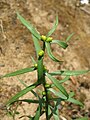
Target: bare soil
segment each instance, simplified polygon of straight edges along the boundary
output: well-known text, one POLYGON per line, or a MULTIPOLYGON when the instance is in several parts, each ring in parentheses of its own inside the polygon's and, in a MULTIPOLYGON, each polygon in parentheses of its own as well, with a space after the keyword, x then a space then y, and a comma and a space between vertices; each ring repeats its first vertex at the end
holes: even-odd
MULTIPOLYGON (((69 43, 69 48, 68 46, 67 50, 63 50, 56 45, 53 45, 52 48, 53 52, 56 56, 60 56, 65 62, 61 65, 55 63, 50 60, 46 54, 45 63, 45 64, 50 71, 61 69, 77 70, 86 69, 90 69, 90 5, 86 5, 82 6, 75 0, 71 1, 71 0, 62 1, 58 0, 57 1, 53 0, 0 0, 0 75, 3 75, 10 72, 20 69, 32 66, 31 57, 32 56, 36 57, 31 35, 29 31, 23 26, 17 18, 16 13, 18 10, 20 14, 29 21, 31 21, 41 34, 46 34, 53 25, 53 24, 55 20, 55 17, 58 13, 59 21, 59 25, 56 31, 52 36, 53 38, 58 39, 65 40, 73 31, 75 34, 72 38, 72 39, 69 43)), ((90 73, 77 77, 73 77, 71 81, 72 82, 68 82, 64 85, 66 86, 68 90, 73 90, 76 94, 76 98, 82 101, 85 105, 85 107, 81 109, 81 108, 75 105, 64 103, 61 108, 60 111, 61 116, 62 116, 67 119, 65 120, 70 120, 75 118, 77 117, 88 116, 89 119, 90 117, 90 73)), ((15 77, 0 79, 0 120, 12 120, 13 118, 8 115, 7 116, 7 111, 5 107, 4 106, 5 102, 7 101, 14 95, 19 91, 24 88, 17 79, 21 79, 28 85, 29 85, 36 81, 36 73, 28 73, 30 74, 26 74, 16 77, 15 77)), ((18 110, 21 113, 18 115, 16 115, 15 120, 19 120, 19 118, 23 115, 35 114, 36 106, 32 104, 25 104, 23 103, 19 105, 18 110)), ((34 97, 32 94, 28 93, 28 94, 23 97, 34 97)), ((21 119, 23 120, 27 120, 27 116, 21 119)), ((45 116, 44 115, 41 119, 41 120, 45 120, 45 116)))

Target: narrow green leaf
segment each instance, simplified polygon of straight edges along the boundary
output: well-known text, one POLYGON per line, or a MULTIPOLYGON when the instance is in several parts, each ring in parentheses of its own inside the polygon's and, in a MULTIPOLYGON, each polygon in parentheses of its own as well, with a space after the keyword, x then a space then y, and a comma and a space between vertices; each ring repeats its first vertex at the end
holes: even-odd
POLYGON ((48 105, 48 119, 50 120, 53 115, 51 109, 50 110, 50 105, 48 105))
POLYGON ((55 71, 50 73, 49 74, 53 76, 58 75, 63 75, 61 74, 65 71, 57 70, 59 71, 55 71))
POLYGON ((54 95, 59 97, 63 99, 67 99, 67 98, 60 90, 59 92, 53 89, 54 88, 50 88, 47 90, 51 91, 54 95))
POLYGON ((44 82, 42 81, 43 77, 42 79, 43 75, 43 58, 39 58, 41 59, 38 59, 38 82, 40 83, 44 82))
POLYGON ((65 42, 58 40, 52 40, 51 44, 52 43, 53 43, 57 44, 61 47, 65 49, 68 47, 68 44, 65 42))
POLYGON ((7 105, 11 104, 21 97, 22 96, 24 95, 35 88, 37 85, 37 83, 33 84, 27 87, 19 92, 9 100, 6 104, 7 105))
POLYGON ((72 70, 73 71, 67 70, 60 70, 62 71, 59 70, 51 73, 48 73, 52 75, 56 75, 69 76, 75 76, 87 73, 88 72, 90 72, 90 70, 80 70, 76 71, 72 70))
POLYGON ((68 99, 67 100, 67 101, 81 106, 83 107, 84 106, 80 101, 73 99, 75 98, 70 98, 68 99))
MULTIPOLYGON (((66 76, 66 77, 58 82, 61 84, 67 81, 68 79, 69 81, 70 76, 66 76)), ((51 87, 54 87, 56 85, 52 84, 51 87)))
POLYGON ((53 98, 50 98, 49 101, 54 101, 61 100, 62 102, 62 98, 59 97, 55 98, 57 97, 53 98))
POLYGON ((48 112, 49 120, 52 116, 51 115, 51 110, 49 104, 48 107, 48 112))
POLYGON ((75 119, 76 120, 89 120, 89 118, 87 117, 83 117, 75 119))
POLYGON ((36 38, 40 39, 41 38, 39 33, 37 31, 33 26, 32 24, 31 24, 27 21, 17 12, 17 15, 20 20, 21 21, 23 25, 25 25, 36 38))
POLYGON ((39 120, 40 116, 40 105, 37 109, 36 113, 33 120, 39 120))
POLYGON ((43 57, 39 58, 38 55, 38 53, 42 50, 39 43, 37 38, 32 35, 35 47, 37 55, 37 59, 38 59, 37 63, 38 75, 38 80, 39 84, 43 75, 43 57))
POLYGON ((75 94, 74 92, 70 92, 69 94, 69 98, 73 97, 75 94))
POLYGON ((56 29, 58 25, 58 16, 56 16, 56 20, 53 27, 48 33, 46 36, 48 37, 52 35, 52 34, 56 29))
POLYGON ((32 35, 33 40, 36 51, 37 57, 38 59, 38 54, 41 50, 41 49, 38 39, 34 36, 32 35))
POLYGON ((41 79, 43 75, 43 57, 39 58, 38 55, 38 53, 42 50, 39 43, 37 38, 32 35, 35 47, 37 55, 37 60, 38 58, 37 64, 38 78, 38 80, 39 84, 41 81, 41 79))
POLYGON ((37 109, 36 113, 34 117, 34 120, 39 120, 41 114, 42 108, 42 99, 39 97, 38 96, 39 100, 39 105, 37 109))
POLYGON ((73 33, 71 34, 67 37, 66 42, 67 42, 72 39, 70 38, 76 33, 73 33))
POLYGON ((70 76, 66 76, 64 79, 59 81, 60 84, 61 82, 61 84, 65 82, 70 79, 70 76))
POLYGON ((83 70, 79 71, 81 70, 75 71, 69 71, 67 70, 63 72, 62 75, 71 76, 75 75, 73 76, 77 75, 75 76, 79 75, 84 74, 90 71, 90 70, 83 70))
POLYGON ((36 62, 32 56, 31 55, 31 59, 34 65, 36 64, 36 62))
POLYGON ((38 104, 39 102, 39 100, 26 99, 21 99, 23 100, 16 100, 19 101, 30 103, 34 103, 38 104))
POLYGON ((62 62, 60 63, 64 62, 59 60, 52 54, 51 50, 50 45, 50 43, 46 43, 48 42, 45 43, 47 52, 49 56, 53 61, 58 62, 62 62))
MULTIPOLYGON (((26 83, 22 80, 17 77, 18 81, 23 85, 25 86, 23 87, 28 87, 26 83)), ((32 90, 31 91, 29 91, 33 93, 35 97, 38 97, 37 93, 32 90)))
MULTIPOLYGON (((60 85, 61 84, 67 81, 68 79, 69 81, 70 76, 66 76, 64 79, 59 81, 60 85)), ((56 85, 52 84, 51 87, 54 87, 56 85)))
POLYGON ((15 76, 29 72, 31 72, 35 70, 35 67, 30 67, 32 68, 26 68, 19 70, 18 70, 14 72, 9 73, 3 76, 2 77, 2 78, 7 77, 15 76))
POLYGON ((25 87, 27 87, 26 83, 22 80, 18 78, 18 77, 17 75, 17 80, 25 87))
POLYGON ((53 110, 52 110, 54 118, 54 120, 60 120, 59 116, 59 112, 58 107, 60 105, 61 99, 57 99, 56 103, 54 100, 54 102, 55 106, 53 110))
POLYGON ((57 114, 53 113, 54 120, 60 120, 59 116, 57 114))
MULTIPOLYGON (((50 105, 49 104, 49 109, 51 109, 51 114, 49 116, 49 120, 50 120, 50 119, 53 115, 54 120, 60 120, 59 116, 58 105, 59 105, 61 101, 58 102, 58 104, 56 100, 54 103, 55 104, 56 102, 56 105, 54 105, 55 107, 54 108, 50 105)), ((60 100, 59 98, 58 100, 60 100)))
POLYGON ((68 99, 68 94, 65 89, 59 82, 56 78, 52 77, 50 74, 46 73, 46 75, 54 84, 68 99))

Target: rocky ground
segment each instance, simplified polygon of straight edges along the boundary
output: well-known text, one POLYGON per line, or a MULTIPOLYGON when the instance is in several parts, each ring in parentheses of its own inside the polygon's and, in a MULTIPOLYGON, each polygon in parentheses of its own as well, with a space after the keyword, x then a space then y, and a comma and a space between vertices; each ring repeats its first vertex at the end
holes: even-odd
MULTIPOLYGON (((25 18, 33 23, 41 34, 46 34, 51 27, 52 27, 55 20, 55 16, 58 14, 59 19, 59 23, 58 27, 56 31, 53 35, 53 38, 65 40, 73 31, 75 34, 72 38, 72 39, 69 43, 69 47, 65 50, 60 49, 58 46, 54 45, 52 47, 53 51, 56 56, 61 56, 64 60, 65 61, 61 67, 59 64, 54 63, 46 56, 45 60, 45 64, 46 64, 48 69, 52 70, 61 69, 77 70, 84 69, 90 69, 90 5, 81 5, 78 1, 74 0, 73 1, 69 0, 63 1, 65 0, 59 1, 61 0, 54 1, 56 0, 20 0, 0 0, 0 75, 2 75, 11 72, 15 70, 20 69, 27 67, 29 67, 32 65, 31 60, 31 56, 35 57, 35 53, 34 46, 32 40, 31 35, 27 29, 23 26, 17 18, 16 13, 16 11, 20 11, 18 12, 25 18)), ((90 117, 90 73, 77 77, 73 77, 73 81, 65 83, 68 90, 72 90, 76 92, 76 97, 82 101, 85 105, 85 107, 84 108, 80 110, 80 108, 74 105, 68 104, 64 104, 62 107, 62 113, 60 109, 61 116, 62 115, 67 120, 71 120, 71 118, 74 118, 78 116, 80 117, 82 116, 86 116, 90 117)), ((31 74, 25 74, 18 77, 20 78, 14 77, 12 78, 0 79, 0 120, 12 120, 12 118, 7 115, 6 108, 3 107, 6 101, 14 95, 24 87, 19 83, 18 79, 22 79, 27 84, 31 84, 36 80, 36 76, 35 75, 30 73, 31 74)), ((15 120, 19 120, 19 117, 24 114, 28 115, 29 113, 34 114, 36 108, 37 107, 31 104, 30 105, 24 104, 20 104, 18 111, 21 111, 20 115, 17 115, 15 120)), ((33 96, 32 94, 27 94, 26 97, 33 96)), ((40 119, 43 120, 45 119, 44 116, 40 119)), ((27 120, 27 118, 22 118, 22 120, 27 120)))

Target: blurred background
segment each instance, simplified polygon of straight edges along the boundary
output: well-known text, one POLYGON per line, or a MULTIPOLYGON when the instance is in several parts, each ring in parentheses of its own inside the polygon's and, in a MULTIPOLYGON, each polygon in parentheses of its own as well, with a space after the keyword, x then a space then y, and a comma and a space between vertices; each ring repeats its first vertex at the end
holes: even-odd
MULTIPOLYGON (((55 20, 56 15, 58 15, 59 19, 59 24, 55 32, 52 36, 55 39, 63 40, 64 41, 71 33, 75 33, 70 42, 69 43, 69 47, 65 50, 64 50, 57 45, 52 45, 52 48, 53 54, 60 58, 61 58, 65 61, 64 62, 61 66, 59 63, 55 63, 50 60, 46 54, 45 60, 45 64, 50 71, 62 69, 77 70, 86 69, 84 70, 90 69, 90 5, 89 0, 35 0, 0 0, 0 75, 1 75, 20 69, 32 66, 31 57, 32 56, 36 57, 31 35, 29 31, 23 26, 17 18, 16 11, 18 11, 24 18, 32 23, 38 30, 41 34, 45 35, 52 27, 55 20)), ((60 113, 63 117, 62 120, 70 120, 79 117, 86 116, 90 117, 90 73, 84 75, 76 77, 72 77, 71 79, 72 80, 65 83, 66 88, 75 92, 76 96, 76 98, 82 101, 85 105, 86 106, 82 109, 81 110, 79 106, 73 105, 69 103, 65 103, 62 105, 60 105, 60 113)), ((12 111, 15 107, 11 108, 7 110, 4 106, 5 102, 9 100, 10 97, 14 95, 24 87, 19 83, 18 79, 22 79, 27 85, 32 84, 36 79, 36 73, 33 74, 31 73, 27 74, 25 74, 18 77, 0 79, 0 120, 12 120, 12 118, 7 115, 7 111, 12 111)), ((22 103, 18 108, 18 111, 20 111, 20 115, 16 115, 16 120, 20 120, 19 119, 20 116, 25 115, 34 114, 36 107, 35 105, 31 104, 30 105, 22 103)), ((29 97, 33 97, 32 93, 25 96, 29 97)), ((21 119, 23 120, 27 120, 27 117, 23 118, 21 119)), ((45 120, 44 115, 41 119, 41 120, 45 120)), ((59 79, 63 79, 60 76, 59 79)))

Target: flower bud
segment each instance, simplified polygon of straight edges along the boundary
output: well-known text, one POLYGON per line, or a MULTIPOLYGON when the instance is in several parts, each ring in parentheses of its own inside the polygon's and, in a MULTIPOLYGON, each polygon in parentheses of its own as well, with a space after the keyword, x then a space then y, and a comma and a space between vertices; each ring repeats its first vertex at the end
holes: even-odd
POLYGON ((43 90, 42 95, 45 96, 46 94, 45 90, 44 92, 43 90))
POLYGON ((37 64, 34 64, 34 67, 37 68, 37 64))
POLYGON ((46 84, 45 87, 46 88, 50 88, 52 86, 50 84, 46 84))
POLYGON ((48 42, 52 42, 53 38, 51 37, 49 37, 45 40, 48 42))
POLYGON ((44 51, 42 50, 40 50, 39 54, 38 52, 39 57, 42 57, 44 55, 44 51))
POLYGON ((43 35, 42 34, 41 39, 42 41, 46 41, 47 37, 43 35))
POLYGON ((45 65, 44 68, 44 72, 48 72, 49 71, 45 65))
POLYGON ((47 70, 46 66, 44 66, 44 70, 47 70))

